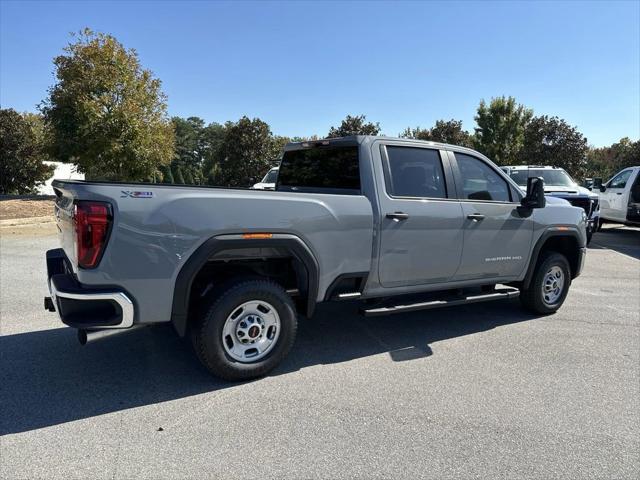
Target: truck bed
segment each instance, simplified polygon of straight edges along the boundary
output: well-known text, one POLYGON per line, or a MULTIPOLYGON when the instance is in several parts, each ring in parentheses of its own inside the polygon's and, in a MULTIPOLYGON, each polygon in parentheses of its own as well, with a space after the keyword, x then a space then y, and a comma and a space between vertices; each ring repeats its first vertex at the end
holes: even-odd
POLYGON ((341 273, 369 271, 372 257, 373 217, 371 202, 364 196, 271 191, 157 184, 137 184, 54 180, 53 185, 56 195, 56 214, 62 246, 80 283, 89 286, 113 286, 136 293, 136 321, 147 322, 170 321, 173 299, 166 292, 173 292, 178 273, 183 264, 199 246, 214 236, 266 232, 276 234, 285 232, 299 237, 310 250, 319 264, 318 302, 322 300, 331 282, 341 273), (113 211, 113 223, 106 248, 97 269, 78 269, 74 248, 73 205, 76 200, 91 200, 111 203, 113 211))

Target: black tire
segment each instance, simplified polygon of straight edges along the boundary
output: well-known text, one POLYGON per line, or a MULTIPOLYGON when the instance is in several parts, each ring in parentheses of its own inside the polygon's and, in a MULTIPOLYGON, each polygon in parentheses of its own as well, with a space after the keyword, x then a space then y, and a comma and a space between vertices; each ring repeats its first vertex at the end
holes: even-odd
POLYGON ((531 281, 529 287, 525 289, 521 289, 520 299, 523 306, 527 309, 533 312, 546 315, 554 313, 561 307, 567 296, 571 282, 571 272, 569 263, 564 255, 553 251, 548 251, 542 253, 539 259, 531 281), (546 274, 554 267, 560 267, 564 276, 564 280, 560 295, 553 303, 547 302, 543 295, 543 283, 545 282, 546 274))
POLYGON ((591 241, 594 233, 597 227, 594 225, 595 226, 591 229, 587 230, 586 235, 586 243, 588 246, 591 241))
POLYGON ((204 302, 201 313, 192 326, 191 331, 191 338, 196 355, 201 362, 213 375, 229 381, 238 381, 247 380, 263 376, 277 366, 289 352, 295 340, 297 329, 297 317, 292 299, 279 284, 265 279, 241 279, 226 285, 222 290, 213 294, 204 302), (223 344, 222 333, 227 318, 241 305, 252 300, 265 301, 275 308, 280 320, 280 331, 275 343, 265 356, 255 361, 239 361, 228 354, 223 344))

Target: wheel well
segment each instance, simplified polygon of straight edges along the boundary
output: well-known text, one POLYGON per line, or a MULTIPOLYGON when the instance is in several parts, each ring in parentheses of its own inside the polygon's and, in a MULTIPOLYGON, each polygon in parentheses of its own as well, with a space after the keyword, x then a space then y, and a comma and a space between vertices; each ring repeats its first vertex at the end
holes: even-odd
POLYGON ((171 320, 179 335, 185 336, 188 321, 196 309, 192 302, 197 302, 208 290, 223 283, 236 276, 258 276, 274 280, 290 291, 295 289, 299 295, 294 297, 298 311, 308 317, 312 316, 315 308, 318 291, 319 269, 316 259, 303 241, 292 235, 282 234, 277 237, 252 239, 240 238, 236 235, 213 237, 201 244, 187 260, 178 273, 174 290, 171 320))
MULTIPOLYGON (((189 305, 196 307, 210 291, 240 277, 259 277, 269 279, 279 284, 292 295, 298 308, 304 312, 306 307, 306 293, 308 289, 306 272, 294 256, 281 256, 269 258, 249 258, 222 260, 215 256, 204 264, 195 276, 189 294, 189 305)), ((224 251, 226 257, 234 251, 224 251)), ((197 309, 189 307, 190 311, 197 309)))
POLYGON ((517 288, 528 288, 533 277, 534 271, 543 252, 554 251, 563 254, 567 259, 569 263, 572 278, 576 277, 580 267, 580 247, 579 238, 577 232, 557 233, 553 233, 549 232, 541 237, 536 244, 532 252, 527 272, 522 282, 516 282, 517 288))
POLYGON ((547 239, 540 248, 536 261, 538 260, 543 252, 552 251, 560 253, 566 257, 569 263, 571 271, 571 277, 575 278, 577 272, 579 267, 579 247, 577 239, 571 235, 566 235, 564 236, 553 236, 547 239))

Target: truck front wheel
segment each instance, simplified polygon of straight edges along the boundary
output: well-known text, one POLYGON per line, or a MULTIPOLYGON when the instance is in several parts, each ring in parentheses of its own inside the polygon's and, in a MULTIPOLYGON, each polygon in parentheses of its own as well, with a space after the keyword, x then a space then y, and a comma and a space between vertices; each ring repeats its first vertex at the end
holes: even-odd
POLYGON ((233 381, 246 380, 262 376, 276 367, 287 354, 294 343, 297 327, 297 320, 294 305, 290 297, 280 285, 269 280, 251 279, 229 284, 206 302, 199 318, 192 327, 191 336, 196 355, 209 371, 220 378, 233 381))
POLYGON ((531 281, 528 288, 522 288, 520 298, 522 303, 525 308, 539 314, 551 314, 558 310, 562 305, 567 295, 571 281, 570 268, 569 264, 565 256, 557 252, 548 251, 541 254, 537 264, 531 281))

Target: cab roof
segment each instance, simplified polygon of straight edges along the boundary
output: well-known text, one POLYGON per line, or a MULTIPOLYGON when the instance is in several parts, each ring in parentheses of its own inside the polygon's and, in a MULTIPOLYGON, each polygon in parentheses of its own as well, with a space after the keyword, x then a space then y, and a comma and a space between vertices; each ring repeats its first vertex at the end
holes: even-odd
POLYGON ((328 138, 289 143, 284 147, 284 151, 333 145, 338 146, 357 146, 364 143, 372 142, 376 140, 382 140, 397 143, 401 143, 409 145, 418 145, 434 147, 440 149, 472 153, 475 155, 480 155, 486 158, 484 155, 470 148, 438 142, 406 138, 384 136, 362 135, 352 135, 352 136, 328 138))
POLYGON ((560 167, 540 165, 508 165, 506 166, 501 167, 504 168, 508 168, 512 170, 525 170, 529 169, 546 170, 564 170, 560 167))

